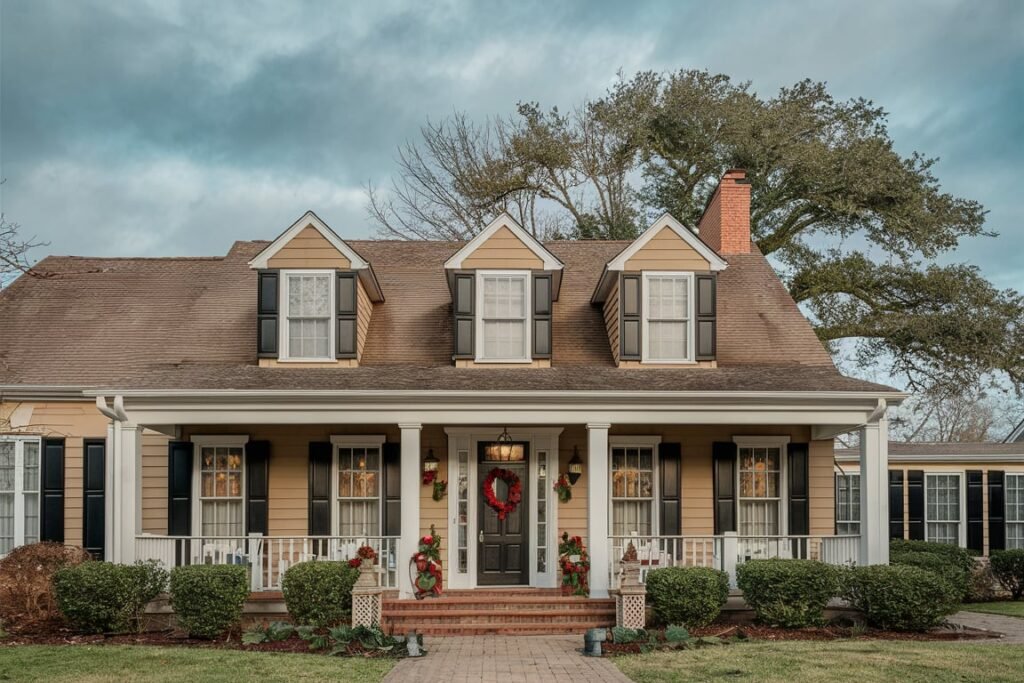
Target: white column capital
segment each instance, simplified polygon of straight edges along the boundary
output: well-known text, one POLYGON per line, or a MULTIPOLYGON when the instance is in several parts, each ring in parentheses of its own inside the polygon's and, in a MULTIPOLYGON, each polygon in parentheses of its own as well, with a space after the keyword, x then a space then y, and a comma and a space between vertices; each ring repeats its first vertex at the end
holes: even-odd
POLYGON ((423 428, 421 423, 399 423, 398 426, 402 431, 410 430, 414 430, 419 431, 423 428))
POLYGON ((587 429, 592 431, 597 430, 609 430, 611 425, 608 423, 587 423, 586 425, 587 429))

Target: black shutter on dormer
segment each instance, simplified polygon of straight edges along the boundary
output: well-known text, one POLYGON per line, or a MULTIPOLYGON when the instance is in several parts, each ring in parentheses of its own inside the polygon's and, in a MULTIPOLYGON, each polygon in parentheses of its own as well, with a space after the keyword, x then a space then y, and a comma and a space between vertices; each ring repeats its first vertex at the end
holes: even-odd
POLYGON ((552 279, 550 273, 534 274, 532 291, 533 297, 533 316, 532 327, 533 331, 532 352, 532 357, 536 359, 551 359, 552 337, 551 319, 552 315, 552 279))
POLYGON ((350 271, 337 273, 336 306, 336 358, 357 358, 357 321, 358 303, 356 273, 350 271))
POLYGON ((716 312, 717 303, 716 278, 714 274, 696 275, 695 281, 696 297, 695 307, 696 321, 695 339, 696 343, 695 360, 714 360, 716 356, 717 335, 716 312))
POLYGON ((454 275, 453 286, 453 359, 475 359, 475 277, 473 273, 458 273, 454 275))
POLYGON ((714 534, 718 535, 727 532, 733 532, 737 531, 736 510, 737 503, 736 488, 736 482, 737 448, 734 442, 714 442, 712 447, 713 467, 714 515, 714 534))
POLYGON ((64 488, 65 478, 64 474, 65 442, 64 438, 47 438, 42 441, 43 452, 41 462, 41 494, 40 527, 39 540, 64 543, 64 488))
POLYGON ((620 360, 641 360, 642 300, 642 282, 640 274, 622 274, 620 278, 619 298, 620 320, 620 360))
POLYGON ((275 270, 261 270, 258 274, 258 297, 257 356, 262 357, 274 357, 278 356, 279 322, 279 272, 275 270))

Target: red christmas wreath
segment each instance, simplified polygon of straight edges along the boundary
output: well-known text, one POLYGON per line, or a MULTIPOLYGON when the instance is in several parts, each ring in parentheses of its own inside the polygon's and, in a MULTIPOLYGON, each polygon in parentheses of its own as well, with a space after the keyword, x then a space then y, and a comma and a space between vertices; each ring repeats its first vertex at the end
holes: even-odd
POLYGON ((483 492, 487 505, 497 512, 499 520, 505 520, 506 516, 515 511, 522 498, 522 486, 519 476, 514 472, 501 468, 496 467, 489 472, 483 483, 483 492), (505 501, 500 501, 494 493, 494 481, 499 478, 508 484, 508 493, 505 501))

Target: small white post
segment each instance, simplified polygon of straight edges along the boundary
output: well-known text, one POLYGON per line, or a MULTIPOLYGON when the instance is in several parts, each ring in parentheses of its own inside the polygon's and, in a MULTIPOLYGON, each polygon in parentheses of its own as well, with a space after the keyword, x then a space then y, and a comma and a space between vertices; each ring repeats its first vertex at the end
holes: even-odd
POLYGON ((888 518, 888 422, 884 413, 874 422, 870 422, 862 427, 860 434, 860 461, 861 483, 860 487, 861 519, 859 564, 863 566, 889 563, 889 550, 887 524, 888 518))
POLYGON ((587 424, 588 434, 588 530, 590 550, 590 596, 597 598, 607 598, 609 594, 610 571, 611 573, 609 526, 609 457, 608 440, 609 424, 587 424))
POLYGON ((728 574, 731 588, 736 588, 736 571, 739 553, 738 534, 734 531, 724 532, 722 539, 722 570, 728 574))
POLYGON ((250 591, 255 592, 263 590, 263 542, 262 533, 258 532, 253 532, 248 535, 247 546, 247 555, 249 560, 250 572, 250 591))
POLYGON ((420 439, 422 424, 415 424, 399 424, 401 431, 400 464, 401 531, 397 562, 397 580, 400 591, 399 598, 407 599, 414 597, 414 590, 407 566, 417 549, 420 535, 420 488, 421 482, 420 459, 420 439))

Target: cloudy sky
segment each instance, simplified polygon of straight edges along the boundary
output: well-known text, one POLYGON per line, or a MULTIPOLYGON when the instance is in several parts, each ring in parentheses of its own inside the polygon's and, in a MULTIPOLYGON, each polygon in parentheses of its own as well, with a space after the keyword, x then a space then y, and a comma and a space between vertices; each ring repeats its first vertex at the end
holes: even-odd
POLYGON ((956 258, 977 263, 998 286, 1024 289, 1024 194, 1021 167, 1024 137, 1024 2, 938 0, 930 2, 532 2, 307 2, 0 0, 0 170, 3 213, 51 245, 38 253, 128 255, 224 254, 234 239, 271 238, 311 207, 345 237, 369 236, 373 229, 365 214, 365 183, 386 184, 394 169, 395 145, 416 136, 420 123, 463 110, 475 117, 509 113, 521 99, 566 107, 602 93, 621 72, 702 67, 748 81, 763 95, 805 77, 827 81, 836 97, 869 97, 890 111, 891 132, 902 152, 918 151, 943 158, 936 171, 947 191, 979 200, 990 210, 989 226, 1003 236, 964 243, 956 258))

